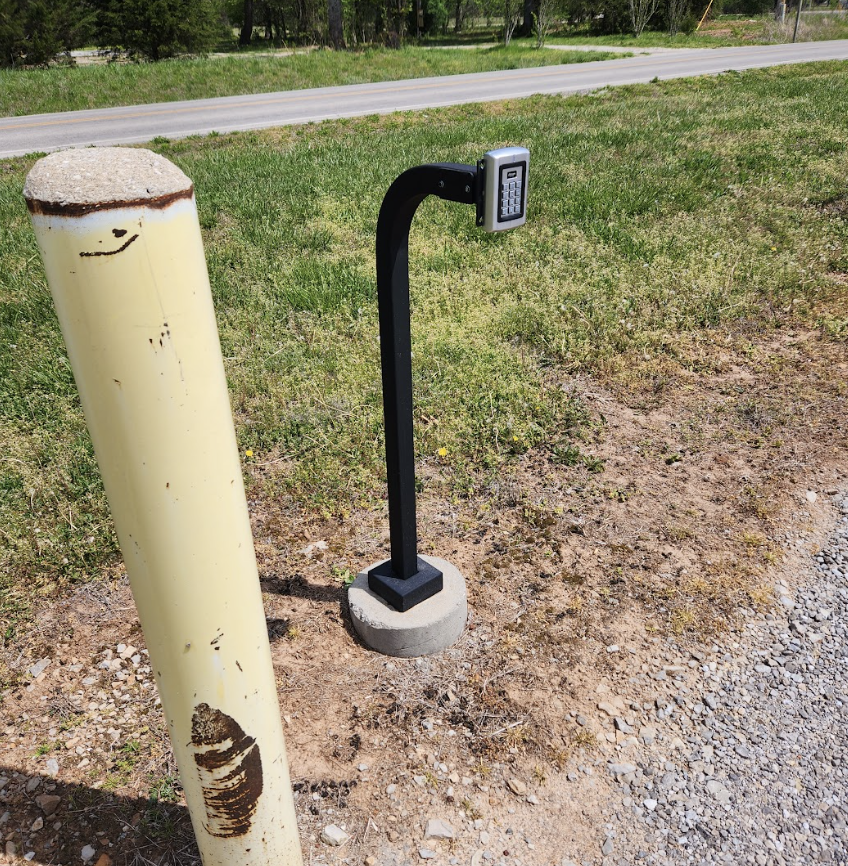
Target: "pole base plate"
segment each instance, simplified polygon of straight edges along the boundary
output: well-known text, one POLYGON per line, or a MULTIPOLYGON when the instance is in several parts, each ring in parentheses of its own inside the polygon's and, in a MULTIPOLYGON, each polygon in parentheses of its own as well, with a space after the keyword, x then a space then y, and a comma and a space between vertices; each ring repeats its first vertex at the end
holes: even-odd
POLYGON ((405 612, 443 590, 443 572, 420 557, 417 560, 418 572, 406 579, 400 579, 395 576, 390 560, 381 563, 368 572, 368 588, 397 611, 405 612))

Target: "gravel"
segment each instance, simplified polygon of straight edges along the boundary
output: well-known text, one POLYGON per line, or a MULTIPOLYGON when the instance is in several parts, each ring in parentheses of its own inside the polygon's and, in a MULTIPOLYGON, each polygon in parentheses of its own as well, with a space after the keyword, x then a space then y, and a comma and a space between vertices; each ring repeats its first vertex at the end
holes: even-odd
MULTIPOLYGON (((848 626, 848 499, 835 498, 840 520, 823 549, 810 559, 811 577, 795 592, 781 582, 774 587, 779 606, 765 617, 749 610, 746 624, 739 633, 725 636, 724 645, 694 661, 694 677, 679 680, 669 699, 659 697, 650 713, 656 739, 641 737, 645 748, 634 764, 608 763, 609 772, 618 784, 622 800, 612 803, 603 816, 617 829, 614 849, 602 838, 603 864, 654 864, 668 866, 726 864, 736 866, 790 866, 821 863, 848 864, 848 626)), ((662 673, 674 677, 686 668, 665 666, 662 673)), ((797 538, 784 538, 787 548, 798 550, 797 538)))

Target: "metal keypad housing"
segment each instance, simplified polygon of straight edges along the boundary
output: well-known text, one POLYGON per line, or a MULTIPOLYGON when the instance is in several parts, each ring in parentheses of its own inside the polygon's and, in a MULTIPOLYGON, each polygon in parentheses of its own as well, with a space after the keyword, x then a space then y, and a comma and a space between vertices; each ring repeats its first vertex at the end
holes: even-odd
POLYGON ((518 147, 511 147, 490 151, 485 154, 483 160, 485 189, 484 194, 484 212, 483 227, 488 231, 499 231, 514 228, 524 224, 526 220, 527 182, 529 163, 529 150, 518 147))

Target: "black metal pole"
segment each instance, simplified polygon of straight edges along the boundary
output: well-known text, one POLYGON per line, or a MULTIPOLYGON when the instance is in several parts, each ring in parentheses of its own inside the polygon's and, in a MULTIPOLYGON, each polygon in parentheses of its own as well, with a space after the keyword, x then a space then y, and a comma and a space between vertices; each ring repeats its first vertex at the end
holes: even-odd
POLYGON ((477 204, 481 197, 476 166, 445 163, 419 166, 408 170, 397 178, 386 193, 378 218, 376 241, 376 260, 389 510, 391 559, 369 572, 369 588, 397 610, 405 611, 442 590, 442 574, 417 556, 410 317, 408 262, 408 236, 414 214, 419 204, 429 195, 463 203, 477 204))

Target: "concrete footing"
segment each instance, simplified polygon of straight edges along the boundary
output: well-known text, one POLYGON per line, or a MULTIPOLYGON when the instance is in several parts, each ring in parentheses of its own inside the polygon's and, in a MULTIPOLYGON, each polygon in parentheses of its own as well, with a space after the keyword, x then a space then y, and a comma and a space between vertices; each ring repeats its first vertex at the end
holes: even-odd
POLYGON ((365 643, 373 649, 387 655, 399 657, 416 657, 433 654, 445 649, 457 641, 464 630, 467 618, 467 595, 464 577, 451 563, 437 557, 421 556, 428 562, 443 572, 444 585, 441 592, 403 613, 396 611, 368 588, 368 573, 377 563, 360 572, 348 590, 349 609, 355 629, 365 643))

